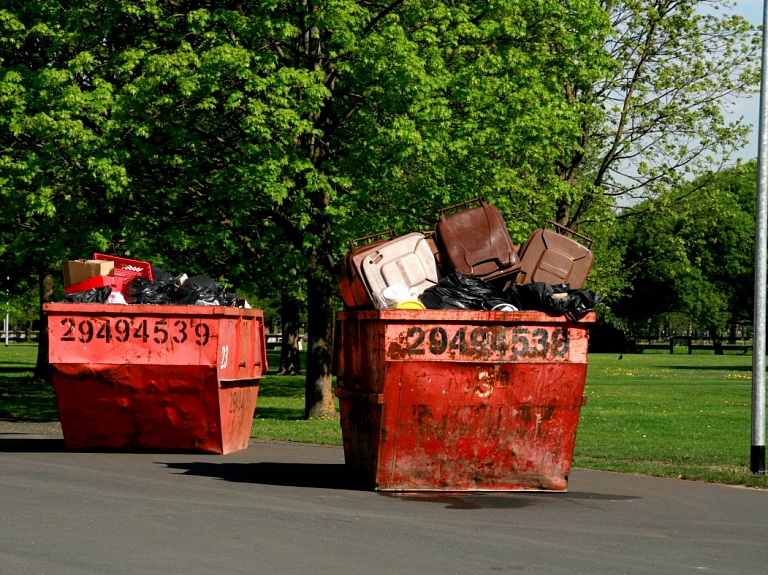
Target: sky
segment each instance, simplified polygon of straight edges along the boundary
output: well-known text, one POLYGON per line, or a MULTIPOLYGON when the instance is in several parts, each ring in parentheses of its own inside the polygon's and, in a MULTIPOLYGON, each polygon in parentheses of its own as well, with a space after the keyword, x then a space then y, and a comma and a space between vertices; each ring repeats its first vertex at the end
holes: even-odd
MULTIPOLYGON (((760 104, 760 99, 758 94, 750 98, 737 101, 734 110, 734 117, 743 116, 746 122, 752 125, 752 131, 750 139, 750 144, 744 149, 737 155, 745 160, 756 158, 758 153, 759 110, 760 104)), ((735 4, 731 9, 733 12, 742 16, 755 25, 761 25, 763 20, 764 0, 737 0, 735 4)))

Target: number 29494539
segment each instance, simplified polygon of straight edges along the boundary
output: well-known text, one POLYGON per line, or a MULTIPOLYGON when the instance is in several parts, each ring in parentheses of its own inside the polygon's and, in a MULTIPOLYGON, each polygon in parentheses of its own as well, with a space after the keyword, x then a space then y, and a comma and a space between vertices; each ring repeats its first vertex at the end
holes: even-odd
POLYGON ((472 358, 516 360, 531 359, 567 360, 569 355, 569 340, 566 328, 545 326, 539 327, 473 326, 450 327, 436 326, 412 326, 399 334, 396 340, 401 342, 402 355, 410 359, 451 359, 472 358))
POLYGON ((145 318, 119 319, 83 319, 68 317, 61 320, 58 332, 58 339, 63 342, 78 342, 84 344, 101 342, 109 344, 113 343, 117 344, 131 342, 165 344, 171 340, 177 344, 193 343, 199 346, 206 346, 211 338, 211 330, 206 323, 175 319, 150 320, 145 318))

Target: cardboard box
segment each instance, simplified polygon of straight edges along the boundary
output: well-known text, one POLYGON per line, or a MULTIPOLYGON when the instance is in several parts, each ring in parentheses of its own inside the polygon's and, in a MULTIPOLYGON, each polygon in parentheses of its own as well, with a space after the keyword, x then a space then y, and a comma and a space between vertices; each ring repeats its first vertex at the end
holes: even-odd
POLYGON ((114 265, 114 261, 100 260, 91 260, 81 259, 77 260, 62 261, 62 266, 64 277, 65 288, 90 278, 98 276, 106 276, 113 275, 114 265))

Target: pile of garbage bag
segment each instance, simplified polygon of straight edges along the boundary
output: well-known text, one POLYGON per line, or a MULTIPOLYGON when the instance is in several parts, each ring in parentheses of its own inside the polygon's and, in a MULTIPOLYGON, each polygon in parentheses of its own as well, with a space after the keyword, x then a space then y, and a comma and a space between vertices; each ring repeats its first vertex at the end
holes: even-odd
POLYGON ((152 266, 152 280, 137 275, 127 283, 122 291, 116 291, 108 285, 66 295, 63 301, 70 303, 105 303, 171 305, 222 306, 229 307, 250 307, 246 301, 239 299, 237 293, 222 287, 214 280, 204 275, 188 277, 184 274, 176 277, 156 266, 152 266))
POLYGON ((534 282, 523 285, 511 285, 506 291, 501 291, 493 285, 481 279, 453 272, 439 280, 437 285, 426 289, 419 298, 427 309, 493 310, 498 311, 541 311, 564 314, 574 321, 604 302, 603 297, 585 288, 572 289, 568 284, 549 284, 541 282, 534 282))

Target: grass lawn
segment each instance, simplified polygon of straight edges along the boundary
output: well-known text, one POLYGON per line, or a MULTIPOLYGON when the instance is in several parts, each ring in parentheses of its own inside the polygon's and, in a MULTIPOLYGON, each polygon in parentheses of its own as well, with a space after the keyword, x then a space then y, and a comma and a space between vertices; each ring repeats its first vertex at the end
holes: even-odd
MULTIPOLYGON (((317 420, 304 420, 305 397, 304 390, 305 383, 304 376, 279 376, 273 375, 279 366, 279 351, 267 353, 270 370, 261 382, 256 411, 251 434, 254 438, 272 439, 342 446, 342 435, 339 421, 331 419, 317 420)), ((302 354, 302 364, 306 355, 302 354)), ((338 400, 334 399, 338 410, 338 400)))
POLYGON ((34 369, 37 355, 37 343, 14 343, 7 346, 0 346, 0 419, 41 422, 48 421, 57 421, 59 417, 52 384, 30 384, 30 380, 34 369))
MULTIPOLYGON (((576 467, 726 483, 768 488, 768 476, 755 476, 748 470, 751 435, 751 356, 737 355, 717 356, 705 353, 690 355, 647 352, 639 355, 596 354, 590 355, 585 394, 589 400, 582 410, 573 463, 576 467)), ((262 380, 252 432, 252 437, 334 445, 341 445, 341 430, 338 420, 304 420, 304 380, 302 376, 292 377, 267 374, 262 380)), ((36 356, 35 344, 14 344, 0 348, 0 419, 47 421, 59 419, 51 385, 32 385, 28 383, 36 356)), ((269 359, 273 374, 279 363, 278 353, 270 352, 269 359)))
POLYGON ((585 394, 589 400, 582 410, 573 463, 577 467, 726 483, 768 487, 768 477, 754 475, 749 471, 751 435, 751 356, 735 355, 717 356, 713 354, 690 355, 647 352, 641 355, 624 355, 620 361, 617 354, 590 354, 585 394))

